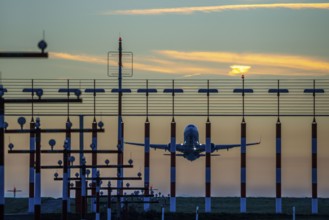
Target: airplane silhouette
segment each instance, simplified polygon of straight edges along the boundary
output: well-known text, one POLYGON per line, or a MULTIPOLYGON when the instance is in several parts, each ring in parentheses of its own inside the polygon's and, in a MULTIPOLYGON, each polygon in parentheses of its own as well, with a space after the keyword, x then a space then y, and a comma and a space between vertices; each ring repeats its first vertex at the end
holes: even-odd
MULTIPOLYGON (((201 157, 205 156, 205 152, 206 144, 201 144, 199 141, 199 134, 197 126, 193 124, 190 124, 185 127, 184 132, 184 142, 180 144, 176 144, 176 151, 180 152, 182 153, 176 153, 176 156, 184 157, 186 159, 190 161, 193 161, 201 157)), ((235 147, 241 147, 241 144, 221 144, 217 145, 213 143, 211 143, 211 153, 215 151, 221 150, 225 149, 228 150, 235 147)), ((170 143, 168 144, 150 144, 150 147, 156 149, 161 149, 166 151, 170 151, 170 143)), ((126 144, 140 146, 145 146, 145 144, 143 143, 129 142, 125 142, 126 144)), ((259 142, 248 143, 246 144, 247 146, 260 144, 260 140, 259 142)), ((217 154, 211 154, 212 157, 213 156, 220 156, 217 154)), ((170 154, 166 154, 164 155, 168 155, 170 154)))
POLYGON ((16 198, 16 193, 18 192, 22 192, 22 190, 17 190, 15 186, 14 187, 12 190, 7 190, 7 192, 13 192, 13 197, 16 198))

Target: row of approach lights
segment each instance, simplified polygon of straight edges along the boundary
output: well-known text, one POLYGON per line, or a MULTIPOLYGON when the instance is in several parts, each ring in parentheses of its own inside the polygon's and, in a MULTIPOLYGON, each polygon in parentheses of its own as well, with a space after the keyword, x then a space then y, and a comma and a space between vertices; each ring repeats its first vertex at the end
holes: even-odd
MULTIPOLYGON (((23 129, 23 128, 26 123, 26 121, 25 117, 19 117, 17 121, 20 126, 21 129, 23 129)), ((39 128, 41 124, 40 123, 40 119, 38 116, 36 119, 36 128, 39 128)), ((104 127, 104 123, 101 121, 98 122, 98 126, 101 130, 104 127)), ((73 122, 68 121, 66 124, 67 128, 71 128, 73 124, 71 123, 73 122)), ((53 142, 49 142, 50 147, 51 146, 53 146, 57 143, 52 141, 53 142)), ((9 127, 8 126, 8 124, 6 121, 5 123, 5 128, 9 127)), ((93 147, 92 148, 93 150, 93 147)))
MULTIPOLYGON (((17 121, 21 128, 22 130, 26 121, 25 117, 19 117, 17 121)), ((53 149, 54 151, 54 146, 56 145, 56 141, 54 139, 50 139, 48 143, 50 146, 52 151, 53 149)), ((36 119, 36 126, 37 128, 40 127, 40 119, 38 116, 36 119)), ((69 161, 71 164, 72 166, 75 159, 75 157, 74 156, 70 156, 69 161)), ((101 121, 98 122, 98 127, 102 129, 104 127, 104 123, 101 121)), ((9 143, 8 147, 10 151, 12 151, 14 147, 14 145, 13 143, 9 143)), ((67 122, 66 125, 69 128, 73 127, 71 122, 67 122)), ((129 158, 128 162, 129 166, 133 164, 133 160, 129 158)), ((108 166, 110 162, 107 158, 104 163, 108 166)), ((96 145, 92 144, 91 143, 90 148, 94 150, 96 145)), ((89 176, 90 172, 90 171, 88 168, 86 171, 87 177, 89 176)), ((85 164, 86 162, 84 156, 82 159, 82 164, 85 164)), ((62 166, 62 160, 59 160, 58 163, 59 166, 62 166)), ((141 177, 142 173, 138 172, 138 177, 141 177)), ((58 177, 58 173, 55 173, 54 176, 56 178, 58 177)), ((74 174, 77 178, 79 177, 79 173, 74 174)), ((64 148, 67 149, 67 145, 65 144, 64 143, 64 148)), ((4 122, 6 123, 6 128, 8 127, 8 123, 4 122)), ((127 187, 131 186, 129 185, 131 184, 127 183, 127 187)), ((119 173, 118 176, 120 176, 119 173)))
MULTIPOLYGON (((49 144, 51 148, 51 150, 53 150, 56 143, 57 142, 53 139, 49 139, 49 144)), ((70 164, 71 162, 71 166, 73 166, 73 162, 75 161, 75 157, 74 156, 70 156, 69 159, 70 164)), ((8 146, 11 152, 13 150, 14 146, 11 142, 8 146)), ((63 165, 63 161, 62 160, 58 160, 58 165, 61 167, 63 165)), ((110 163, 109 159, 107 159, 104 161, 107 167, 110 163)), ((133 164, 133 160, 129 158, 128 162, 129 166, 133 164)), ((86 161, 85 157, 82 157, 82 164, 85 165, 86 163, 86 161)), ((90 169, 87 169, 86 172, 87 178, 89 177, 90 173, 90 169)), ((54 175, 55 179, 57 179, 59 175, 57 172, 54 175)), ((75 174, 76 178, 78 178, 79 177, 79 173, 77 171, 75 174)), ((142 176, 141 172, 138 172, 137 176, 140 177, 142 176)), ((96 176, 96 178, 99 177, 99 171, 97 171, 96 176)), ((130 187, 130 185, 128 182, 125 186, 130 187)), ((67 149, 67 145, 65 144, 64 143, 64 148, 67 149)), ((91 144, 90 146, 91 148, 95 145, 91 144)), ((119 172, 118 174, 118 178, 120 176, 119 172)), ((110 187, 110 180, 108 186, 110 187)), ((102 181, 100 181, 101 183, 102 185, 102 181)), ((91 184, 90 185, 91 187, 91 184)))
MULTIPOLYGON (((28 93, 34 92, 38 98, 38 100, 39 98, 40 100, 43 95, 43 89, 39 88, 32 88, 34 89, 29 88, 25 88, 24 90, 23 88, 23 92, 30 92, 28 93)), ((81 90, 79 89, 70 89, 70 92, 73 92, 77 98, 80 98, 81 94, 81 90)), ((1 84, 0 90, 0 94, 1 98, 3 96, 6 91, 7 93, 7 89, 4 89, 1 84)), ((67 93, 67 89, 59 89, 59 92, 64 93, 64 92, 67 93)))

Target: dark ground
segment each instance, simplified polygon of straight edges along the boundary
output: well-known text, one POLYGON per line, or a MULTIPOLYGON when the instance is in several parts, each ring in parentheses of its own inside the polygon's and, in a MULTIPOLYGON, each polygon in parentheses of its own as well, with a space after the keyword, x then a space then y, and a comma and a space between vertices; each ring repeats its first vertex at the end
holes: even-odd
MULTIPOLYGON (((285 214, 280 215, 274 214, 258 214, 254 213, 248 214, 221 214, 217 213, 213 214, 209 214, 201 213, 199 216, 199 220, 218 220, 216 219, 225 220, 277 220, 275 219, 284 220, 291 220, 293 216, 285 214)), ((124 219, 131 220, 157 220, 161 219, 161 213, 153 212, 147 214, 143 214, 139 213, 138 215, 132 213, 124 219)), ((188 220, 195 219, 195 214, 181 213, 174 214, 166 214, 164 219, 177 220, 188 220)), ((329 220, 329 215, 296 215, 296 219, 301 220, 329 220)), ((33 215, 25 215, 6 215, 5 220, 34 220, 33 215)), ((50 220, 56 220, 61 219, 61 214, 55 213, 57 214, 43 214, 41 219, 50 220)), ((80 220, 80 215, 69 215, 69 220, 80 220)), ((94 215, 89 215, 87 219, 94 220, 94 215)), ((102 213, 101 220, 106 219, 106 215, 102 213)))
MULTIPOLYGON (((195 210, 196 206, 199 206, 199 220, 207 219, 208 220, 216 219, 225 220, 231 219, 246 220, 257 220, 292 219, 292 207, 296 206, 296 219, 299 220, 313 219, 318 220, 329 220, 329 199, 319 199, 319 215, 314 215, 310 214, 311 210, 311 198, 283 198, 283 215, 274 214, 275 208, 275 198, 247 198, 247 214, 239 214, 239 198, 212 198, 212 213, 204 213, 204 198, 197 198, 193 197, 189 198, 183 197, 179 197, 177 200, 177 213, 174 214, 168 213, 168 201, 166 201, 165 208, 166 212, 165 219, 176 220, 195 219, 195 210)), ((5 220, 25 220, 33 219, 33 215, 27 214, 27 198, 6 198, 6 213, 5 220)), ((129 207, 129 212, 125 219, 132 219, 136 220, 143 219, 161 219, 161 204, 152 204, 152 211, 147 213, 139 212, 136 210, 142 210, 142 204, 131 204, 129 207)), ((42 219, 50 220, 61 219, 61 199, 43 198, 42 201, 42 219)), ((101 207, 101 219, 106 219, 106 201, 103 199, 101 207)), ((69 219, 71 220, 80 219, 80 214, 70 214, 69 219)), ((90 214, 87 219, 94 219, 94 215, 90 214)), ((74 211, 75 209, 74 205, 72 205, 70 210, 74 211)), ((114 212, 112 215, 115 216, 114 212)))

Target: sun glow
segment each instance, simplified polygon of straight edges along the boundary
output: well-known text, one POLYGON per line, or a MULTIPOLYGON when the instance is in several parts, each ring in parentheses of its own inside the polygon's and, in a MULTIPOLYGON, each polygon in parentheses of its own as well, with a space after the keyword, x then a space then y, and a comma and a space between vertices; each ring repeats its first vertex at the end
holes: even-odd
POLYGON ((240 75, 244 75, 250 70, 251 66, 239 65, 232 65, 231 67, 230 65, 231 71, 230 70, 229 75, 233 76, 240 75))

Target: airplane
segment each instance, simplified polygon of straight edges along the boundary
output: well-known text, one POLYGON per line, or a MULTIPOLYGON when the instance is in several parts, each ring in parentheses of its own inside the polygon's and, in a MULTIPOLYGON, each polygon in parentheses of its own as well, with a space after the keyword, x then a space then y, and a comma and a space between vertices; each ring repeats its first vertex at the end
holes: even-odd
MULTIPOLYGON (((206 144, 201 144, 199 141, 199 134, 197 126, 193 124, 190 124, 185 127, 184 132, 184 142, 180 144, 176 144, 176 151, 180 152, 181 153, 176 153, 176 156, 183 157, 189 161, 193 161, 201 157, 205 156, 205 152, 206 144)), ((241 144, 223 144, 217 145, 213 143, 211 143, 211 153, 215 151, 222 150, 224 149, 228 150, 235 147, 241 147, 241 144)), ((150 144, 150 147, 156 149, 161 149, 166 151, 170 151, 170 143, 168 144, 150 144)), ((125 142, 126 144, 140 146, 145 146, 145 144, 143 143, 129 142, 125 142)), ((248 143, 246 144, 247 146, 260 144, 260 140, 259 142, 248 143)), ((217 154, 211 154, 212 157, 213 156, 220 156, 217 154)), ((164 154, 167 155, 171 155, 169 154, 164 154)))
POLYGON ((16 193, 18 192, 22 192, 22 190, 17 190, 15 186, 14 187, 12 190, 7 190, 7 192, 13 192, 13 197, 16 198, 16 193))

